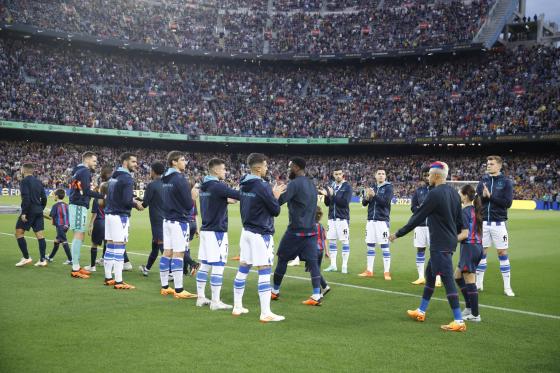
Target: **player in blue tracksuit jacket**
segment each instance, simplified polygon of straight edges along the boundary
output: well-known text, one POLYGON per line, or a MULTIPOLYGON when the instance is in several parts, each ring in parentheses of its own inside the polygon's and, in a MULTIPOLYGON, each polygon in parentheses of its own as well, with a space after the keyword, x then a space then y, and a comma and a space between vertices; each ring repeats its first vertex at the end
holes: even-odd
POLYGON ((281 196, 279 200, 280 205, 287 203, 289 211, 289 225, 280 243, 278 251, 278 263, 274 272, 274 288, 272 292, 272 299, 278 299, 280 292, 280 286, 287 269, 288 261, 298 257, 306 262, 306 266, 310 271, 313 293, 303 304, 314 306, 320 306, 322 301, 321 286, 321 276, 317 256, 316 220, 317 198, 317 188, 305 174, 306 161, 302 158, 296 157, 289 162, 289 182, 286 193, 281 196))
POLYGON ((286 191, 286 185, 276 185, 273 189, 267 181, 263 180, 268 170, 267 158, 263 154, 253 153, 248 156, 247 161, 251 173, 242 178, 240 185, 240 209, 243 228, 240 240, 240 266, 234 282, 234 306, 232 314, 238 316, 247 313, 247 309, 243 307, 242 300, 245 286, 245 282, 251 266, 257 266, 259 275, 258 288, 261 309, 260 322, 283 321, 283 316, 273 314, 270 308, 271 293, 270 278, 273 254, 274 217, 279 215, 280 211, 279 196, 286 191))
POLYGON ((504 293, 508 296, 513 296, 515 295, 511 287, 511 275, 510 263, 508 254, 509 242, 509 238, 506 223, 508 219, 507 210, 511 207, 513 200, 513 182, 501 173, 503 162, 502 158, 498 156, 488 156, 486 166, 487 174, 483 176, 476 189, 477 195, 481 197, 482 204, 483 222, 482 244, 484 249, 482 258, 477 269, 477 288, 483 291, 483 286, 484 274, 487 267, 487 251, 490 246, 494 246, 497 250, 499 260, 500 270, 502 274, 504 289, 504 293))
POLYGON ((358 275, 361 277, 373 277, 373 272, 375 256, 375 247, 378 243, 383 253, 384 276, 385 280, 391 280, 390 267, 391 261, 391 257, 389 245, 389 235, 391 203, 393 196, 393 188, 392 184, 386 181, 386 173, 384 169, 378 169, 375 174, 376 184, 372 187, 365 190, 365 194, 362 200, 362 206, 368 206, 368 210, 366 228, 366 235, 367 255, 366 270, 358 275))
POLYGON ((172 295, 177 299, 196 298, 196 294, 192 294, 183 288, 184 253, 187 249, 189 238, 189 220, 193 206, 193 191, 184 174, 187 164, 183 153, 179 151, 171 151, 167 158, 168 169, 162 178, 163 188, 163 238, 164 250, 163 255, 160 259, 160 274, 161 286, 160 294, 165 295, 172 295), (173 275, 175 290, 169 288, 169 273, 170 269, 173 275))
POLYGON ((208 163, 208 175, 204 178, 199 190, 200 209, 202 222, 200 232, 199 259, 201 263, 197 275, 197 306, 201 307, 209 304, 211 310, 221 310, 230 309, 233 307, 222 302, 220 296, 223 279, 224 266, 227 261, 229 247, 228 234, 228 203, 240 200, 240 192, 229 187, 223 182, 226 175, 225 161, 213 157, 208 163), (210 277, 212 296, 210 301, 205 295, 205 288, 211 268, 211 279, 210 277))
POLYGON ((21 199, 21 213, 17 220, 15 230, 15 235, 19 248, 22 253, 22 258, 15 266, 20 267, 33 263, 29 255, 24 234, 32 228, 38 241, 40 257, 35 266, 44 267, 48 265, 46 258, 46 242, 44 236, 44 231, 43 210, 47 203, 47 197, 42 183, 33 174, 35 166, 31 163, 26 163, 22 165, 21 171, 23 178, 20 185, 21 199))
POLYGON ((329 250, 331 265, 325 269, 325 272, 337 271, 337 240, 342 241, 342 273, 347 273, 347 266, 350 252, 349 237, 349 228, 350 210, 349 205, 351 201, 353 192, 351 185, 344 179, 344 173, 341 167, 337 167, 333 172, 334 182, 326 188, 319 190, 319 193, 323 195, 325 205, 329 207, 328 216, 328 227, 327 238, 329 241, 329 250))
POLYGON ((428 224, 431 238, 430 255, 426 271, 426 284, 419 309, 408 311, 409 317, 418 321, 425 321, 425 313, 435 288, 436 274, 440 275, 447 294, 447 298, 453 312, 454 321, 447 325, 441 325, 442 329, 450 331, 467 331, 463 320, 453 274, 452 256, 457 247, 457 235, 463 228, 461 201, 458 193, 454 188, 446 184, 447 177, 449 170, 447 164, 440 162, 431 163, 429 181, 432 188, 421 207, 411 217, 406 225, 390 236, 391 242, 407 234, 428 218, 428 224))
POLYGON ((89 278, 90 272, 80 267, 80 254, 85 232, 87 228, 87 218, 90 200, 92 198, 104 199, 104 195, 92 190, 92 171, 94 171, 97 165, 97 157, 95 153, 88 151, 82 154, 82 163, 76 166, 72 173, 72 179, 70 184, 69 203, 70 229, 74 232, 71 249, 72 253, 72 265, 71 276, 75 278, 80 278, 85 279, 89 278))
POLYGON ((134 184, 132 173, 136 171, 138 162, 136 156, 132 153, 125 153, 120 156, 121 166, 113 174, 111 178, 108 182, 107 195, 105 202, 105 238, 107 247, 104 259, 105 279, 105 285, 114 285, 114 288, 123 290, 134 289, 132 285, 126 284, 123 280, 122 275, 124 264, 124 258, 129 229, 131 209, 135 208, 139 210, 143 210, 142 203, 134 198, 134 184), (114 280, 111 278, 114 270, 114 280))

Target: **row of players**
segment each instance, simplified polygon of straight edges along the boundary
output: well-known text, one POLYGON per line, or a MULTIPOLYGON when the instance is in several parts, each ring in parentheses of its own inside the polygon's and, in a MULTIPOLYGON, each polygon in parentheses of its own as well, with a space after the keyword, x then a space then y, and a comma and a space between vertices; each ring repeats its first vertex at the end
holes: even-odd
MULTIPOLYGON (((241 302, 245 281, 251 265, 259 266, 259 292, 261 300, 261 321, 277 321, 284 318, 271 313, 269 299, 278 299, 280 284, 289 260, 300 254, 306 261, 313 283, 313 295, 303 303, 320 306, 322 295, 320 286, 323 281, 323 290, 329 289, 320 274, 316 252, 317 228, 315 217, 317 194, 312 182, 304 176, 305 162, 302 158, 294 158, 290 164, 290 184, 272 187, 262 179, 266 176, 266 158, 260 154, 252 154, 247 160, 252 172, 241 180, 241 191, 231 189, 221 182, 225 176, 225 163, 219 160, 212 160, 209 165, 209 174, 202 183, 200 196, 202 219, 201 243, 199 257, 203 263, 197 275, 198 305, 210 304, 213 309, 232 308, 219 300, 223 269, 227 256, 227 203, 241 199, 241 215, 244 228, 241 237, 241 264, 235 282, 235 302, 233 313, 238 315, 247 312, 241 302), (280 205, 287 202, 290 213, 290 224, 278 251, 279 262, 274 274, 274 289, 270 289, 270 275, 273 256, 273 217, 280 213, 280 205), (203 294, 210 267, 212 271, 213 302, 208 301, 203 294)), ((97 161, 94 153, 84 153, 83 163, 77 167, 74 173, 70 198, 70 227, 75 233, 72 248, 72 277, 87 278, 90 274, 79 266, 79 247, 83 238, 90 197, 106 200, 106 213, 105 238, 108 242, 104 260, 106 285, 112 285, 117 289, 133 289, 121 279, 131 208, 142 210, 147 204, 133 197, 131 172, 136 169, 137 161, 133 154, 127 153, 121 159, 122 165, 113 175, 105 192, 101 194, 90 190, 91 170, 95 169, 97 161)), ((182 288, 183 254, 188 245, 189 228, 187 218, 198 190, 191 188, 183 176, 186 163, 180 152, 170 152, 168 159, 169 168, 162 177, 151 184, 161 183, 160 195, 164 218, 162 224, 151 222, 155 243, 162 236, 164 252, 160 262, 161 294, 172 294, 178 298, 197 297, 182 288), (168 276, 170 269, 175 275, 175 290, 169 288, 168 276)), ((347 264, 349 252, 348 238, 349 198, 343 198, 350 185, 344 182, 342 170, 335 170, 333 185, 321 190, 329 209, 329 239, 343 238, 343 271, 347 264)), ((382 249, 388 248, 388 220, 375 221, 378 201, 385 194, 382 190, 391 184, 384 183, 385 173, 380 169, 376 175, 378 184, 364 194, 364 205, 368 205, 368 270, 361 275, 367 276, 373 272, 372 239, 384 241, 382 249), (380 222, 384 225, 383 233, 375 233, 380 222)), ((35 213, 29 211, 30 192, 35 188, 37 193, 32 193, 39 206, 44 206, 41 196, 46 200, 40 184, 26 178, 27 182, 22 184, 22 214, 18 220, 16 235, 24 256, 18 266, 30 263, 22 232, 31 227, 37 232, 35 213)), ((491 189, 483 184, 482 201, 491 192, 495 175, 491 175, 491 189)), ((330 246, 332 266, 336 265, 336 241, 330 246)), ((468 230, 472 240, 480 237, 475 232, 473 221, 468 230)), ((44 258, 44 237, 38 237, 41 251, 41 264, 44 258)), ((492 157, 488 161, 490 171, 491 163, 499 163, 500 158, 492 157)), ((23 166, 24 175, 30 176, 29 164, 23 166)), ((464 195, 474 198, 474 188, 471 194, 465 191, 464 195)), ((413 217, 422 210, 423 202, 413 217)))

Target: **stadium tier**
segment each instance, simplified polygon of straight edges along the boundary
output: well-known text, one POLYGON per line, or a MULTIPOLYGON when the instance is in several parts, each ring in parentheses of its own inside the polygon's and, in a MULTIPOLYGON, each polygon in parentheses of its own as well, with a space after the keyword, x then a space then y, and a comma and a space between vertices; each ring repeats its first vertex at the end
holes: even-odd
POLYGON ((403 61, 393 63, 325 66, 252 64, 193 63, 144 56, 79 49, 0 37, 0 119, 97 128, 177 133, 193 135, 210 135, 307 138, 408 139, 417 137, 497 135, 551 133, 560 131, 560 88, 559 49, 544 47, 523 48, 516 50, 496 50, 459 59, 446 59, 429 62, 403 61))
MULTIPOLYGON (((138 155, 139 167, 135 177, 137 189, 144 189, 150 180, 150 165, 156 161, 164 161, 168 151, 162 150, 78 145, 72 144, 47 144, 35 142, 2 141, 0 145, 0 188, 19 188, 20 166, 27 161, 36 165, 36 173, 46 188, 67 188, 73 167, 79 163, 81 153, 87 150, 94 150, 99 156, 99 170, 103 166, 115 167, 119 154, 131 150, 138 155)), ((374 183, 375 171, 379 168, 387 169, 387 180, 394 184, 396 197, 409 198, 416 188, 421 175, 421 169, 439 156, 435 152, 433 155, 395 156, 372 155, 332 156, 319 155, 305 156, 308 162, 307 171, 317 185, 328 185, 334 166, 342 166, 357 195, 365 187, 374 183)), ((514 199, 537 200, 548 194, 554 199, 560 190, 560 159, 553 155, 517 154, 505 159, 505 173, 515 181, 514 192, 514 199)), ((210 158, 217 157, 227 160, 228 175, 227 180, 232 185, 237 185, 240 179, 248 170, 246 164, 246 154, 188 153, 188 175, 201 182, 207 170, 206 164, 210 158)), ((447 155, 446 160, 450 167, 450 180, 478 180, 485 171, 485 156, 447 155)), ((270 155, 269 169, 271 179, 286 181, 286 170, 290 155, 270 155)))
POLYGON ((102 38, 111 38, 132 42, 194 50, 256 53, 261 54, 288 53, 349 53, 408 49, 423 47, 471 43, 493 6, 494 0, 454 1, 425 0, 419 1, 400 0, 382 1, 346 0, 340 1, 302 0, 254 1, 218 1, 196 0, 183 2, 171 0, 149 1, 124 0, 116 2, 104 0, 39 1, 27 0, 7 0, 0 7, 0 19, 9 24, 17 23, 36 26, 42 29, 84 34, 102 38))

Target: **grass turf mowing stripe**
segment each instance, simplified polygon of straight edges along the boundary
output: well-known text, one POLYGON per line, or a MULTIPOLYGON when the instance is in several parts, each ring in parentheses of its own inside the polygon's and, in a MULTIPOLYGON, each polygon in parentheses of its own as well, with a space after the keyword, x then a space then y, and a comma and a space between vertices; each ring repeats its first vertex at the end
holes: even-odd
MULTIPOLYGON (((545 314, 536 312, 501 307, 489 305, 480 304, 479 307, 489 309, 506 312, 538 317, 552 319, 560 320, 560 315, 545 314)), ((395 295, 408 296, 408 297, 421 298, 420 295, 403 292, 395 291, 349 284, 334 282, 330 281, 329 284, 338 286, 383 293, 395 295)), ((309 281, 309 278, 302 277, 298 276, 286 275, 283 277, 304 281, 309 281)), ((147 254, 127 251, 131 255, 147 257, 147 254)), ((432 300, 447 302, 447 299, 434 297, 433 296, 432 300)), ((13 236, 13 233, 0 232, 1 235, 9 236, 13 236)), ((237 270, 237 267, 225 266, 226 269, 237 270)), ((36 237, 28 236, 24 237, 36 240, 36 237)), ((53 243, 53 240, 47 239, 45 240, 53 243)), ((82 247, 91 247, 88 245, 82 245, 82 247)), ((257 272, 256 270, 252 270, 252 272, 257 272)))

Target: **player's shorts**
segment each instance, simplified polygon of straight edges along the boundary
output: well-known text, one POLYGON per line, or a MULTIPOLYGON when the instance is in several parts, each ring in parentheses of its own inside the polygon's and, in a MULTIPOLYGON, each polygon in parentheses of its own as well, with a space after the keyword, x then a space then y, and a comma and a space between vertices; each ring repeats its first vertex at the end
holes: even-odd
POLYGON ((453 276, 453 272, 454 274, 452 259, 453 251, 444 251, 430 250, 430 257, 426 268, 426 272, 431 271, 434 277, 438 275, 443 276, 453 276))
POLYGON ((389 244, 390 226, 389 222, 385 221, 380 221, 368 220, 366 224, 366 241, 365 239, 366 244, 389 244))
POLYGON ((483 224, 482 246, 485 248, 493 246, 497 249, 508 249, 508 236, 507 227, 505 222, 490 222, 484 221, 483 224))
POLYGON ((196 235, 197 231, 197 225, 196 221, 192 222, 189 222, 189 235, 191 242, 196 235))
POLYGON ((349 231, 348 220, 336 219, 337 220, 328 220, 328 224, 327 239, 330 240, 337 240, 345 242, 349 241, 349 231))
POLYGON ((483 248, 481 244, 461 244, 460 251, 460 257, 458 265, 459 270, 464 273, 476 273, 476 269, 482 257, 483 248))
MULTIPOLYGON (((318 250, 317 253, 317 262, 319 269, 321 268, 323 256, 324 256, 324 252, 320 250, 318 250)), ((306 272, 310 272, 311 270, 310 266, 309 266, 306 261, 305 270, 306 272)))
POLYGON ((164 250, 171 250, 174 252, 185 252, 187 248, 189 241, 189 224, 186 222, 181 222, 164 219, 163 222, 163 240, 164 250))
POLYGON ((86 226, 88 211, 86 207, 70 204, 69 207, 69 213, 70 229, 76 232, 80 232, 85 233, 87 227, 86 226))
POLYGON ((278 257, 288 261, 294 259, 299 256, 301 260, 307 261, 310 260, 316 260, 317 244, 317 236, 300 236, 295 232, 287 230, 281 239, 277 253, 278 257))
POLYGON ((247 231, 243 229, 240 238, 240 262, 256 266, 270 266, 273 264, 274 252, 274 241, 272 235, 263 235, 247 231))
POLYGON ((62 243, 63 242, 67 242, 67 238, 66 234, 68 230, 68 227, 65 228, 64 226, 55 226, 56 234, 56 239, 55 237, 56 242, 62 243))
POLYGON ((419 226, 414 229, 414 238, 413 243, 415 248, 426 248, 430 246, 430 241, 429 228, 426 226, 419 226))
POLYGON ((163 241, 163 220, 159 220, 161 221, 154 222, 150 222, 151 224, 152 241, 163 241))
POLYGON ((106 241, 121 242, 128 242, 128 237, 130 221, 130 217, 125 215, 123 216, 105 214, 105 232, 104 237, 106 241))
POLYGON ((44 230, 44 218, 42 213, 38 214, 30 214, 26 217, 27 221, 25 222, 21 221, 21 216, 18 217, 16 224, 16 229, 22 229, 28 232, 31 228, 35 232, 39 232, 44 230))
POLYGON ((200 234, 200 240, 198 257, 200 261, 205 262, 210 264, 215 263, 223 263, 227 262, 228 250, 228 236, 227 232, 201 231, 200 234))
POLYGON ((105 238, 105 220, 95 220, 93 225, 91 237, 92 244, 97 245, 95 246, 100 246, 102 245, 105 238))

